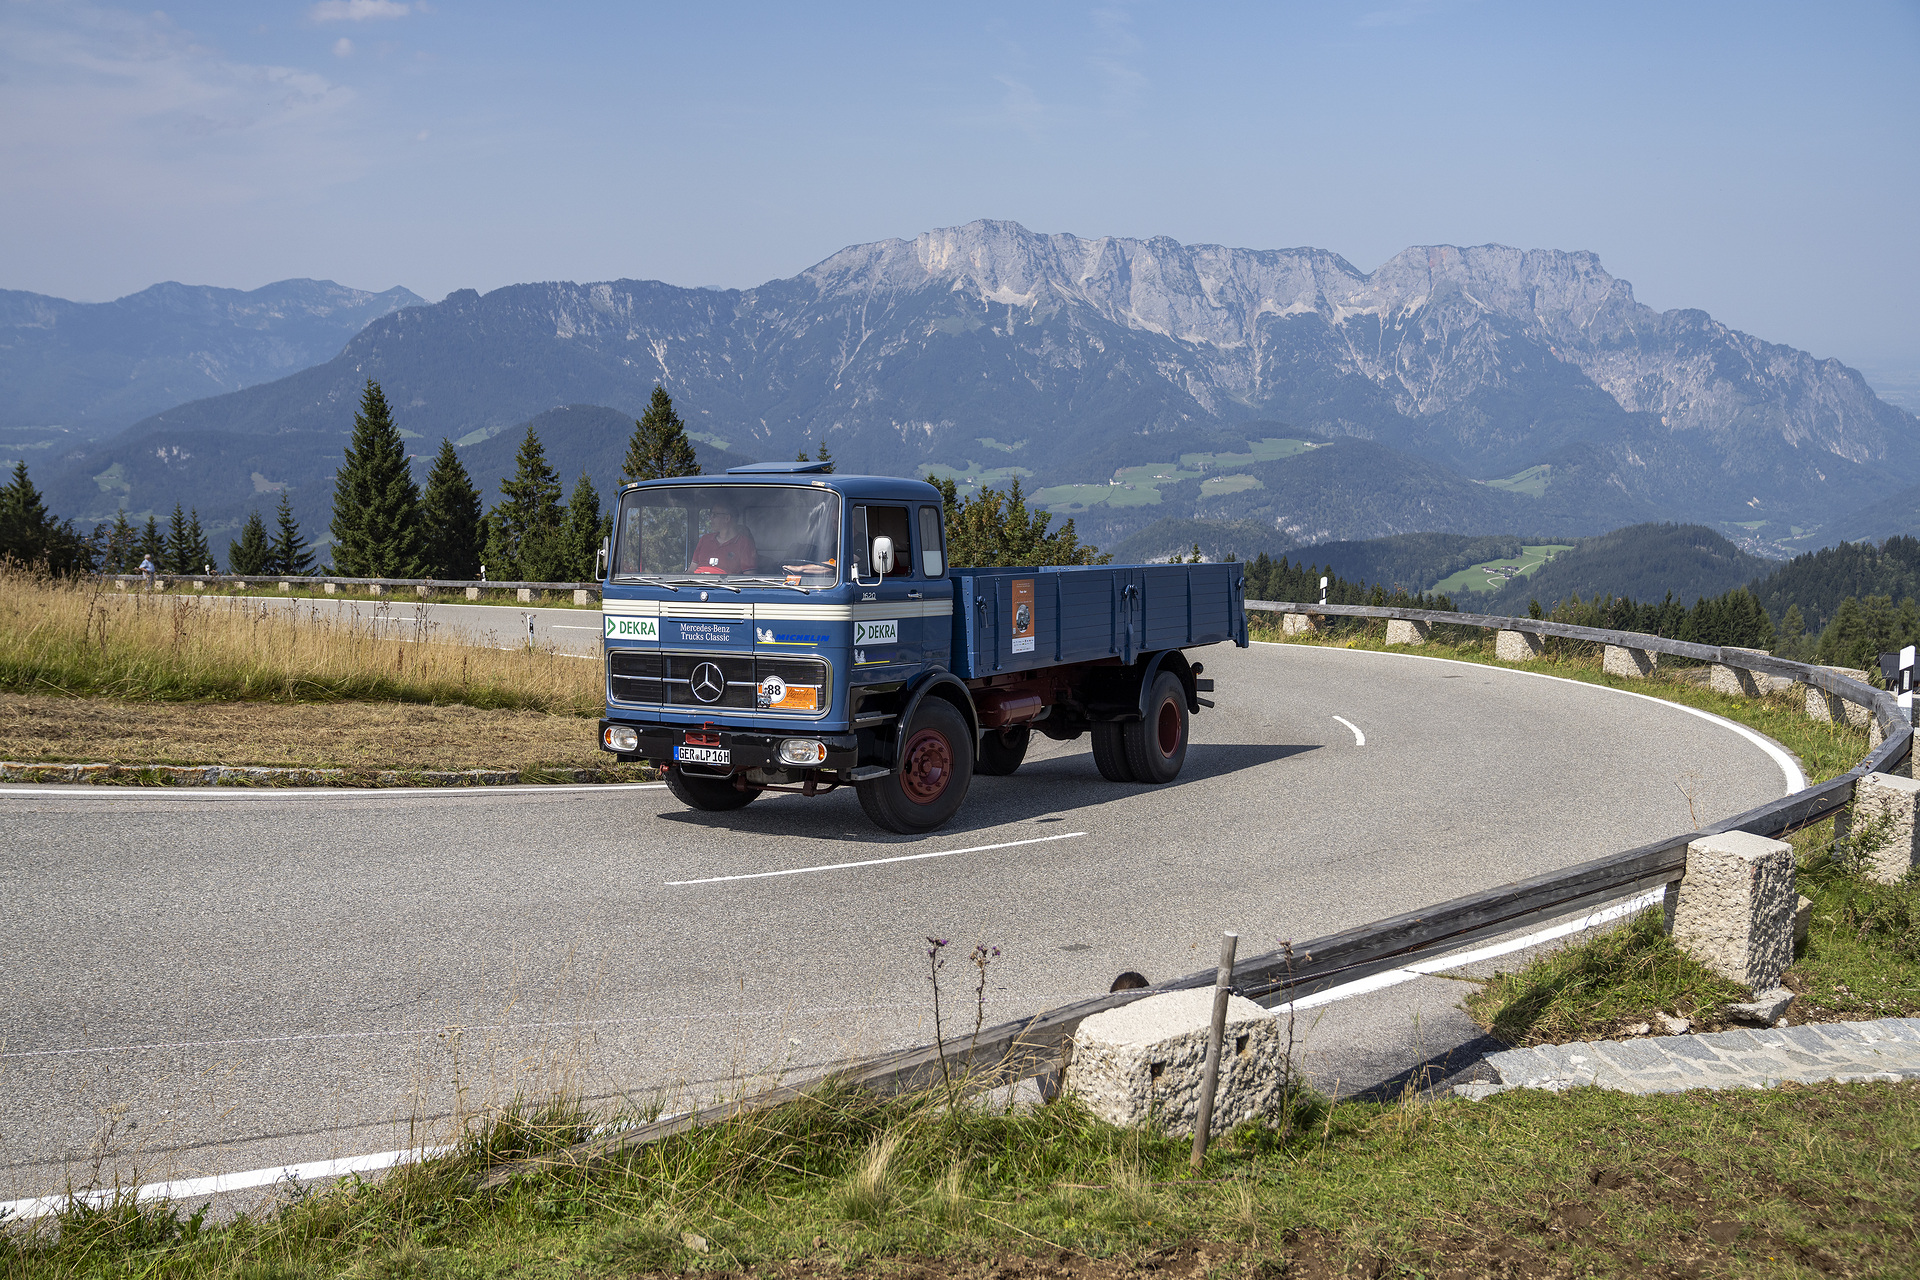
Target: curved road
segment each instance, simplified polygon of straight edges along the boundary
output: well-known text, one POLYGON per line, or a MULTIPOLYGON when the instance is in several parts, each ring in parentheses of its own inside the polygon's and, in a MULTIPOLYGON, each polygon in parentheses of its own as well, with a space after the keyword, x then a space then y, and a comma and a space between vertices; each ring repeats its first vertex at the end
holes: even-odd
MULTIPOLYGON (((1787 790, 1780 762, 1723 723, 1607 689, 1411 655, 1262 644, 1204 653, 1220 707, 1199 716, 1184 776, 1162 789, 1103 782, 1085 745, 1041 741, 1015 778, 981 778, 954 826, 919 840, 882 834, 867 825, 852 794, 768 797, 733 815, 688 813, 659 788, 543 788, 394 792, 155 791, 20 787, 0 789, 6 893, 0 900, 0 1200, 138 1171, 151 1181, 397 1148, 450 1110, 565 1084, 596 1098, 705 1095, 703 1084, 925 1040, 932 1031, 924 936, 952 938, 943 980, 949 1032, 975 1017, 967 948, 978 940, 1002 948, 987 973, 989 1022, 1103 990, 1123 967, 1160 979, 1210 966, 1221 929, 1238 931, 1247 954, 1638 844, 1758 804, 1787 790)), ((1370 997, 1317 1028, 1316 1075, 1350 1093, 1472 1033, 1456 1010, 1458 984, 1427 978, 1425 993, 1370 997)))

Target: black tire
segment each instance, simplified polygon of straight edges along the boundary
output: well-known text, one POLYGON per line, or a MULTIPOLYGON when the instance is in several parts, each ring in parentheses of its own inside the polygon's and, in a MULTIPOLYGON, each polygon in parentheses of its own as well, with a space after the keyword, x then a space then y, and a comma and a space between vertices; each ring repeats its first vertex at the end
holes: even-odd
POLYGON ((731 778, 722 778, 690 775, 675 767, 666 770, 666 782, 671 793, 684 804, 693 809, 710 812, 722 812, 741 809, 760 795, 757 789, 735 787, 731 778))
POLYGON ((1177 674, 1164 670, 1155 679, 1147 700, 1145 718, 1125 723, 1123 735, 1127 760, 1136 780, 1156 784, 1170 782, 1177 777, 1183 765, 1189 742, 1190 720, 1185 686, 1177 674))
POLYGON ((975 766, 975 774, 987 776, 1009 776, 1016 772, 1024 760, 1031 741, 1031 726, 1023 724, 1000 730, 982 730, 975 766))
POLYGON ((902 732, 896 768, 886 776, 854 784, 861 806, 871 821, 883 829, 903 834, 917 834, 937 829, 952 818, 964 800, 974 772, 974 757, 968 724, 961 712, 943 699, 930 696, 922 701, 909 725, 902 732))
POLYGON ((1123 737, 1124 724, 1116 722, 1096 722, 1090 727, 1094 759, 1102 776, 1110 781, 1123 783, 1136 781, 1125 747, 1123 737))

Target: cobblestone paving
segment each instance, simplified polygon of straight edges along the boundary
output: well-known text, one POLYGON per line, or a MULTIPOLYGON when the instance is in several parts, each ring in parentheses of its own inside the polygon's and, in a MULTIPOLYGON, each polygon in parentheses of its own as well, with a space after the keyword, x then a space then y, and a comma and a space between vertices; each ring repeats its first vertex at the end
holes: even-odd
POLYGON ((1920 1077, 1920 1019, 1905 1018, 1569 1044, 1507 1050, 1489 1054, 1484 1062, 1499 1079, 1454 1084, 1455 1092, 1477 1099, 1512 1088, 1563 1089, 1591 1085, 1635 1093, 1677 1092, 1693 1088, 1767 1087, 1786 1081, 1890 1081, 1920 1077))

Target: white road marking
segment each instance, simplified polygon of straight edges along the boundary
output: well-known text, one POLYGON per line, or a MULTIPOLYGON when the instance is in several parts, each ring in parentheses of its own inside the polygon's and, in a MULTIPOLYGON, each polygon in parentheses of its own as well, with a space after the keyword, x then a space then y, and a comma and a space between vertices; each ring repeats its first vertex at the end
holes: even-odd
POLYGON ((1089 833, 1083 832, 1056 834, 1037 838, 958 849, 834 864, 829 864, 759 873, 724 876, 665 883, 670 887, 675 887, 788 876, 936 858, 1015 847, 1081 837, 1089 833))
MULTIPOLYGON (((131 1197, 140 1200, 163 1199, 177 1201, 273 1185, 288 1179, 309 1182, 352 1174, 381 1171, 408 1160, 431 1158, 454 1150, 450 1146, 378 1153, 136 1187, 131 1197)), ((0 1219, 33 1218, 60 1212, 74 1202, 101 1208, 129 1195, 126 1188, 49 1196, 0 1203, 0 1219)))
MULTIPOLYGON (((1745 738, 1765 752, 1780 767, 1785 783, 1787 796, 1807 788, 1808 784, 1794 756, 1776 743, 1748 727, 1705 710, 1654 696, 1549 674, 1429 655, 1384 653, 1376 650, 1346 649, 1329 646, 1311 646, 1323 652, 1340 653, 1362 653, 1377 656, 1440 662, 1566 683, 1649 701, 1693 715, 1726 728, 1745 738)), ((1250 643, 1279 647, 1287 642, 1254 641, 1250 643)))
POLYGON ((578 630, 601 631, 602 627, 589 627, 561 624, 549 624, 549 629, 567 629, 578 630))
POLYGON ((1339 715, 1334 715, 1333 718, 1348 728, 1353 734, 1355 738, 1355 745, 1361 747, 1366 746, 1366 739, 1362 730, 1350 721, 1339 715))
POLYGON ((1526 935, 1474 950, 1387 971, 1274 1007, 1276 1012, 1299 1011, 1348 999, 1550 942, 1638 912, 1661 901, 1665 891, 1663 886, 1642 893, 1622 902, 1593 911, 1586 916, 1526 935))
POLYGON ((666 788, 664 783, 533 784, 387 788, 165 787, 102 785, 62 786, 31 784, 0 786, 0 796, 19 796, 102 799, 268 801, 284 799, 338 799, 342 798, 500 795, 600 792, 666 788))

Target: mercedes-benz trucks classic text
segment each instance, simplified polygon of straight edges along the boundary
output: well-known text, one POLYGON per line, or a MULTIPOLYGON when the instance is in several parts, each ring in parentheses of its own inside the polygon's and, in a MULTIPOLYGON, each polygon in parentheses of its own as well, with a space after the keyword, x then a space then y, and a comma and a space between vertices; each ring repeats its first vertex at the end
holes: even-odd
POLYGON ((648 481, 622 489, 608 546, 603 598, 606 706, 599 742, 622 761, 655 761, 678 800, 701 811, 737 810, 768 790, 814 794, 851 784, 870 820, 890 831, 914 834, 939 828, 958 810, 976 773, 1007 775, 1018 769, 1034 731, 1064 742, 1089 734, 1099 771, 1112 782, 1165 783, 1178 775, 1188 747, 1189 721, 1213 686, 1185 650, 1226 641, 1248 645, 1241 564, 964 568, 947 564, 941 495, 921 480, 828 474, 823 463, 745 465, 719 475, 648 481))

